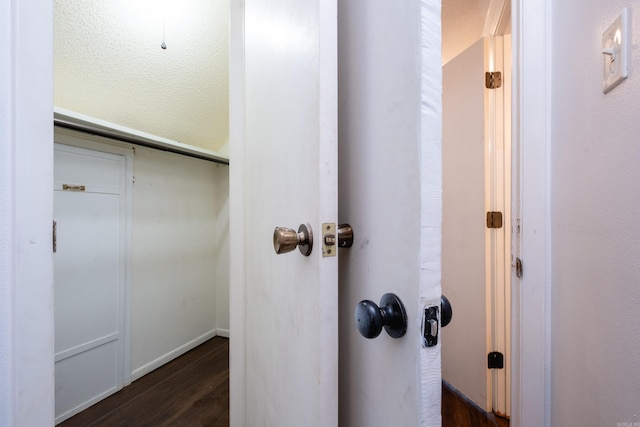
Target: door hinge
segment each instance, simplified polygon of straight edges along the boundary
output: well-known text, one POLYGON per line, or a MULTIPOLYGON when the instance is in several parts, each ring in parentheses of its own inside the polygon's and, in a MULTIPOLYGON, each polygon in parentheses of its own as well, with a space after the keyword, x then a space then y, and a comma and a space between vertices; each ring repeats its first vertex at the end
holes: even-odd
POLYGON ((53 253, 56 253, 57 251, 57 221, 53 220, 52 229, 52 243, 53 253))
POLYGON ((516 261, 515 265, 516 273, 517 278, 522 278, 523 273, 523 269, 522 260, 518 257, 516 257, 516 261))
POLYGON ((485 75, 485 84, 486 88, 491 89, 496 89, 501 87, 502 83, 502 79, 501 72, 497 71, 495 72, 486 72, 485 75))
POLYGON ((502 353, 498 352, 492 352, 488 354, 488 369, 503 369, 504 367, 504 356, 502 353))
POLYGON ((486 213, 486 220, 487 228, 502 228, 503 222, 502 212, 497 212, 491 211, 486 213))

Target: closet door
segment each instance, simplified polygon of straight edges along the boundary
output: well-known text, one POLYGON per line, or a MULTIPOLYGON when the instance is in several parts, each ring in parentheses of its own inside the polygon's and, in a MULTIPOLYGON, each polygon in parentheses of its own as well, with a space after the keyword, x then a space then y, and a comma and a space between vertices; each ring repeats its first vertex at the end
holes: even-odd
POLYGON ((55 375, 55 408, 56 424, 123 388, 123 375, 124 280, 125 276, 124 256, 125 160, 124 156, 56 144, 54 158, 54 216, 57 226, 57 246, 54 258, 55 375))

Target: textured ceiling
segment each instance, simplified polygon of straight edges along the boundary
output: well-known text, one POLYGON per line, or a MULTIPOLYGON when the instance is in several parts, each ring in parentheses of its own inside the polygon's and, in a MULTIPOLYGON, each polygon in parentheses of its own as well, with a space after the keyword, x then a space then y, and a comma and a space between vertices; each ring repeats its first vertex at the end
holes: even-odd
MULTIPOLYGON (((55 21, 54 102, 56 106, 166 138, 214 151, 226 151, 228 139, 228 30, 229 0, 55 0, 55 21), (160 47, 163 37, 163 20, 165 24, 166 51, 160 47), (162 8, 169 10, 163 19, 162 8)), ((491 5, 502 0, 442 0, 442 58, 444 64, 485 35, 486 17, 491 5)))
POLYGON ((442 54, 443 64, 445 64, 485 35, 485 23, 491 0, 442 0, 442 54))
POLYGON ((229 0, 55 0, 54 104, 59 107, 180 142, 214 151, 223 150, 228 140, 228 42, 229 0), (164 21, 167 50, 161 48, 164 21))

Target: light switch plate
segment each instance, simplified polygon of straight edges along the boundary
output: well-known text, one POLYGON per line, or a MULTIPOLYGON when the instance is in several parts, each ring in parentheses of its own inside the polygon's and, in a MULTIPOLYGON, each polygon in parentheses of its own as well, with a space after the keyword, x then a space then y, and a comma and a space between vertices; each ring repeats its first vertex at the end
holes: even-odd
POLYGON ((628 16, 629 14, 628 9, 625 8, 620 15, 603 34, 602 39, 603 71, 603 92, 606 94, 628 77, 629 20, 628 16))

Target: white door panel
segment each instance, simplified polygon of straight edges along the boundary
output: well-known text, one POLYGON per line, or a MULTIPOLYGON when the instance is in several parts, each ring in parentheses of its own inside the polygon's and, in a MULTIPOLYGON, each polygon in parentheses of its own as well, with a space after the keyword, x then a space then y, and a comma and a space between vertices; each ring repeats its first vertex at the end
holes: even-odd
POLYGON ((56 191, 55 198, 55 217, 58 223, 58 251, 56 255, 55 284, 55 352, 59 353, 100 337, 118 332, 119 289, 120 273, 119 232, 120 196, 116 194, 104 194, 56 191))
POLYGON ((56 393, 55 406, 56 415, 65 413, 81 404, 86 405, 95 403, 119 390, 117 374, 118 368, 117 363, 120 350, 119 342, 115 340, 76 354, 56 363, 55 368, 55 389, 56 393))
MULTIPOLYGON (((246 252, 236 255, 244 260, 246 278, 243 283, 231 285, 231 292, 243 285, 245 294, 244 307, 232 306, 231 311, 244 309, 245 331, 239 331, 232 326, 231 346, 242 346, 244 384, 238 384, 244 391, 244 425, 293 426, 324 426, 337 424, 337 261, 336 257, 322 258, 321 223, 337 222, 336 73, 336 32, 335 1, 252 1, 245 1, 244 92, 244 141, 242 158, 231 167, 231 174, 243 162, 244 207, 231 213, 233 235, 246 234, 246 252), (307 258, 297 251, 276 256, 272 238, 275 226, 297 228, 300 223, 310 223, 315 236, 312 254, 307 258), (329 55, 320 55, 327 45, 329 55), (234 230, 234 220, 243 225, 234 230)), ((231 423, 241 425, 241 421, 235 418, 231 423)))
POLYGON ((63 184, 74 185, 74 183, 80 183, 86 186, 86 191, 95 192, 105 192, 115 194, 121 193, 122 177, 120 173, 120 166, 122 161, 121 156, 111 155, 107 155, 110 157, 96 156, 95 152, 77 151, 65 151, 61 149, 56 150, 54 176, 54 189, 61 190, 63 184))
MULTIPOLYGON (((352 427, 433 425, 421 417, 424 403, 439 422, 440 365, 437 360, 422 371, 421 352, 439 354, 439 348, 423 349, 421 345, 421 284, 434 291, 439 280, 422 281, 422 259, 439 264, 439 241, 426 242, 421 232, 423 200, 422 168, 430 168, 422 161, 433 156, 433 165, 440 164, 439 151, 429 153, 425 140, 439 134, 437 127, 421 128, 421 114, 420 33, 420 4, 416 2, 395 2, 350 0, 340 3, 340 87, 339 160, 340 168, 339 221, 350 223, 355 233, 354 246, 340 255, 340 425, 352 427), (367 339, 359 334, 354 319, 354 310, 360 301, 368 299, 378 304, 384 293, 394 293, 403 301, 409 319, 406 335, 395 340, 384 331, 377 338, 367 339), (422 389, 422 374, 435 379, 422 389)), ((440 224, 438 193, 428 202, 433 210, 433 223, 440 224)), ((436 190, 438 181, 432 178, 436 190)), ((439 288, 435 292, 439 303, 439 288)))
POLYGON ((124 272, 124 188, 125 160, 122 156, 56 144, 54 155, 54 217, 57 223, 57 250, 54 256, 54 299, 56 422, 60 422, 121 388, 123 380, 124 272))

